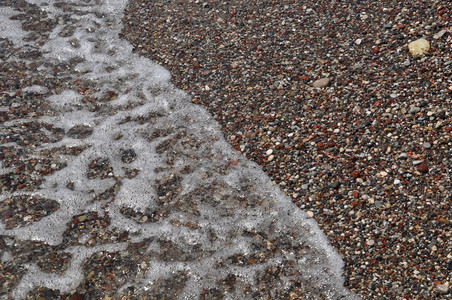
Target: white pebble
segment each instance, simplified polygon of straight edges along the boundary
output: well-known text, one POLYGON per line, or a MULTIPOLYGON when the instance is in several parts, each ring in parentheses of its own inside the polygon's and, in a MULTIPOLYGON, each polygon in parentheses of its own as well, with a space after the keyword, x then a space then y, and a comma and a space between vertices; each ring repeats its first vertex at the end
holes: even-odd
POLYGON ((444 294, 448 293, 449 287, 449 283, 447 282, 444 284, 440 284, 436 286, 436 290, 440 293, 444 294))
POLYGON ((381 173, 377 173, 382 177, 384 177, 388 175, 388 173, 384 171, 379 172, 381 173))
POLYGON ((266 155, 271 155, 273 153, 273 149, 269 149, 266 151, 266 155))

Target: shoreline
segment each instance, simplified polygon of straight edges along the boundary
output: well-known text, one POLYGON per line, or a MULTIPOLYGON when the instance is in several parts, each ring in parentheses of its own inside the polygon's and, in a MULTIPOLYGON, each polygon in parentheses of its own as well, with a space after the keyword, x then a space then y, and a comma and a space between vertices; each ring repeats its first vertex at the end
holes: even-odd
POLYGON ((0 159, 2 167, 0 185, 0 241, 1 299, 149 299, 258 299, 262 298, 357 299, 356 295, 345 288, 342 271, 343 263, 310 214, 299 210, 259 167, 234 150, 224 137, 219 125, 203 107, 192 103, 188 95, 173 85, 168 71, 150 60, 131 52, 132 47, 127 41, 118 39, 126 0, 58 2, 52 5, 44 1, 29 2, 9 0, 0 4, 0 42, 3 47, 1 69, 0 159))
POLYGON ((247 158, 258 163, 264 170, 299 207, 311 213, 346 263, 345 272, 349 289, 368 299, 407 299, 450 296, 452 252, 450 224, 452 195, 451 110, 452 82, 450 4, 445 1, 430 2, 422 1, 405 5, 388 1, 376 5, 372 2, 319 4, 311 0, 299 5, 290 1, 251 1, 244 4, 240 1, 180 2, 169 3, 163 2, 148 3, 132 0, 126 10, 122 37, 134 44, 134 51, 161 64, 171 72, 174 84, 191 95, 193 102, 204 105, 221 125, 228 141, 247 158), (419 58, 410 55, 406 44, 425 36, 433 46, 429 52, 419 58), (328 86, 314 89, 313 81, 329 77, 328 86))

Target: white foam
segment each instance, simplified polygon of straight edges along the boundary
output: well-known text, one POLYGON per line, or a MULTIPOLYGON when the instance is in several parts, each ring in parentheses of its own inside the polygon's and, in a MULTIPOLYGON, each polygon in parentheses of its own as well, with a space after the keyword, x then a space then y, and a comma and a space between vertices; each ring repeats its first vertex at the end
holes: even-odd
MULTIPOLYGON (((251 286, 258 284, 257 274, 270 266, 280 265, 283 260, 293 261, 306 278, 312 278, 312 286, 328 285, 333 295, 349 295, 343 287, 342 270, 343 263, 313 219, 296 207, 270 180, 256 164, 247 161, 226 142, 221 133, 219 124, 210 117, 206 110, 191 103, 186 94, 176 89, 170 82, 170 73, 151 61, 132 53, 132 45, 118 38, 126 0, 97 1, 89 6, 89 1, 67 1, 89 14, 70 16, 76 20, 77 29, 71 37, 62 37, 58 34, 66 24, 59 23, 50 34, 49 41, 42 47, 47 63, 56 64, 76 58, 82 60, 75 68, 74 77, 93 81, 97 90, 91 97, 99 97, 112 90, 118 97, 104 105, 106 111, 92 112, 83 101, 84 95, 70 88, 46 98, 57 113, 38 119, 68 131, 75 125, 88 125, 94 132, 82 139, 66 136, 59 142, 40 145, 35 150, 36 154, 59 146, 90 145, 81 154, 74 156, 61 154, 59 159, 67 163, 66 167, 47 177, 40 190, 31 194, 56 200, 60 206, 56 212, 31 225, 8 230, 0 223, 0 234, 22 240, 42 241, 50 245, 61 245, 68 222, 75 216, 92 211, 110 218, 109 229, 130 232, 129 242, 90 247, 80 246, 67 248, 74 256, 69 267, 63 275, 44 273, 35 264, 30 264, 13 294, 14 298, 22 298, 35 287, 42 286, 68 292, 76 288, 84 278, 81 266, 86 258, 99 251, 122 251, 131 242, 141 242, 149 238, 170 241, 190 254, 191 247, 199 246, 201 258, 188 261, 163 261, 149 257, 149 270, 144 278, 131 278, 123 287, 132 285, 144 290, 150 289, 160 279, 168 277, 178 271, 185 271, 189 277, 181 297, 188 299, 199 296, 203 289, 215 286, 229 274, 234 274, 251 286), (272 247, 270 240, 277 237, 289 238, 293 245, 310 245, 304 257, 285 249, 259 264, 243 266, 226 263, 230 256, 254 254, 256 241, 243 231, 269 235, 267 246, 272 247), (169 208, 168 215, 154 222, 138 222, 120 213, 125 207, 139 213, 169 208), (113 171, 102 178, 88 178, 89 163, 99 158, 106 159, 113 171), (92 201, 97 196, 116 184, 121 186, 114 196, 106 200, 92 201), (131 149, 137 154, 133 161, 123 162, 122 151, 131 149), (174 175, 176 195, 166 197, 166 180, 170 186, 174 175), (135 178, 127 178, 126 169, 140 169, 135 178), (197 223, 197 229, 173 225, 178 222, 182 224, 197 223), (186 173, 180 171, 187 165, 193 171, 186 173), (216 269, 217 262, 225 262, 225 267, 216 269), (211 232, 215 232, 216 240, 208 239, 211 232), (72 39, 77 39, 79 47, 71 45, 72 39), (129 103, 134 103, 135 108, 122 108, 129 103), (72 190, 65 187, 70 180, 73 184, 72 190), (102 12, 104 17, 95 16, 94 12, 102 12), (177 199, 182 208, 172 204, 177 199), (123 136, 119 139, 113 138, 119 133, 123 136), (326 275, 324 269, 330 269, 326 275)), ((18 45, 25 45, 19 21, 5 21, 8 38, 18 45)), ((38 0, 26 0, 41 7, 54 19, 66 13, 61 9, 38 0)), ((161 251, 159 244, 153 241, 148 248, 149 253, 161 251)), ((239 291, 226 295, 226 298, 237 299, 245 297, 239 291)), ((3 9, 2 20, 13 14, 12 10, 3 9)), ((281 289, 288 289, 290 284, 288 278, 281 283, 281 289)), ((46 92, 35 85, 23 90, 46 92)), ((77 238, 81 244, 89 239, 89 234, 77 238)))
POLYGON ((73 90, 65 90, 60 93, 61 94, 51 96, 47 98, 50 101, 51 105, 58 109, 62 111, 68 110, 69 111, 75 109, 76 105, 81 103, 83 96, 77 93, 73 90))
POLYGON ((0 7, 0 38, 6 38, 13 42, 15 46, 22 46, 26 44, 23 42, 23 38, 28 34, 27 32, 22 30, 20 20, 11 20, 10 18, 14 16, 19 14, 20 12, 14 10, 8 7, 0 7))
POLYGON ((48 88, 47 88, 43 86, 37 85, 34 85, 26 87, 22 90, 25 92, 31 92, 39 94, 44 94, 48 92, 48 88))

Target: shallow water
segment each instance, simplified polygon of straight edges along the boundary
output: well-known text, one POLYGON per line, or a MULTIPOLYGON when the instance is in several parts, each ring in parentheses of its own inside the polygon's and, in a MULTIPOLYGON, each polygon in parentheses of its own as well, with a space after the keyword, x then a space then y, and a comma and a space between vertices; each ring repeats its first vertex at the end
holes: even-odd
POLYGON ((6 63, 29 66, 38 78, 25 85, 8 85, 2 94, 4 100, 2 110, 12 114, 1 124, 3 152, 20 153, 14 156, 3 155, 1 175, 10 183, 2 185, 0 234, 6 246, 2 254, 2 264, 22 270, 3 295, 20 299, 44 286, 61 294, 85 291, 87 296, 106 295, 146 295, 184 299, 207 298, 247 299, 268 296, 274 298, 301 297, 307 299, 353 297, 343 286, 342 269, 343 263, 313 219, 294 205, 270 180, 257 165, 246 160, 225 141, 218 125, 203 107, 191 103, 187 95, 173 86, 169 72, 151 61, 132 53, 132 45, 118 37, 126 1, 67 1, 49 6, 45 1, 32 0, 0 8, 1 39, 10 50, 3 58, 6 63), (112 266, 121 270, 107 286, 89 286, 92 264, 105 256, 117 257, 100 269, 112 266), (46 253, 23 258, 24 245, 66 257, 65 263, 49 269, 46 253), (37 9, 40 21, 47 20, 43 29, 26 28, 27 17, 21 18, 21 9, 26 15, 37 9), (36 112, 21 111, 25 101, 36 103, 36 112))

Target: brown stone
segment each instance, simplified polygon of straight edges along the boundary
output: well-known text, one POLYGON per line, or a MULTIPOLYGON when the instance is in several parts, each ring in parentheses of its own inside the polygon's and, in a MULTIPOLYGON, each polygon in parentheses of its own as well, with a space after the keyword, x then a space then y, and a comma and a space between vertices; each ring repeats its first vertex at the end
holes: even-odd
POLYGON ((417 166, 417 170, 422 173, 428 173, 429 169, 427 165, 424 163, 422 163, 417 166))
POLYGON ((359 171, 355 170, 351 173, 351 177, 356 179, 357 178, 358 178, 360 174, 359 171))
POLYGON ((83 296, 79 294, 73 294, 72 296, 71 294, 70 300, 83 300, 83 296))
POLYGON ((322 78, 320 79, 319 79, 313 82, 313 87, 318 88, 322 88, 328 86, 328 85, 330 81, 330 79, 328 78, 322 78))

